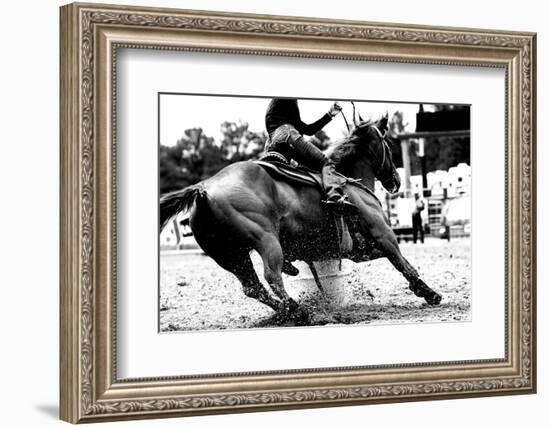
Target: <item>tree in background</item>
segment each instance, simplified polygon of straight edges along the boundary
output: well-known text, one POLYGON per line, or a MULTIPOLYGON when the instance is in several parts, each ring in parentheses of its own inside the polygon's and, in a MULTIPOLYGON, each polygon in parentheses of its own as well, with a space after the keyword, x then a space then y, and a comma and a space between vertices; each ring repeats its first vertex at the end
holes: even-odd
MULTIPOLYGON (((461 163, 465 163, 470 164, 470 139, 462 137, 441 137, 426 140, 425 151, 427 171, 446 170, 461 163)), ((392 143, 390 144, 392 151, 393 161, 398 168, 403 166, 402 161, 401 145, 399 140, 394 136, 404 133, 407 123, 404 123, 402 112, 396 111, 391 118, 389 122, 389 138, 392 143)), ((421 173, 421 164, 420 159, 417 154, 417 148, 415 144, 409 144, 409 154, 411 161, 411 175, 417 175, 421 173)), ((455 110, 469 108, 468 106, 444 105, 438 105, 435 110, 455 110)))
MULTIPOLYGON (((425 146, 425 152, 427 167, 427 171, 442 170, 446 170, 461 163, 470 164, 470 137, 441 137, 429 139, 425 146)), ((458 130, 469 129, 470 125, 470 107, 466 105, 444 104, 438 104, 434 106, 434 112, 449 112, 440 116, 438 122, 434 124, 435 130, 443 130, 456 129, 458 130)), ((413 170, 419 170, 419 163, 414 165, 413 170)))
POLYGON ((183 135, 173 147, 160 145, 159 158, 160 192, 161 194, 183 188, 210 177, 229 164, 240 161, 258 157, 265 144, 266 138, 265 133, 256 133, 248 130, 248 123, 223 122, 220 127, 222 135, 219 141, 204 134, 202 128, 193 128, 185 130, 183 135))
POLYGON ((224 121, 221 125, 222 138, 221 143, 224 156, 228 162, 227 164, 258 157, 264 146, 266 141, 266 137, 265 133, 257 133, 253 132, 248 129, 248 123, 244 122, 237 123, 224 121))
POLYGON ((442 137, 435 139, 429 140, 425 147, 425 152, 428 171, 441 170, 446 170, 461 163, 470 164, 470 138, 460 138, 442 137))

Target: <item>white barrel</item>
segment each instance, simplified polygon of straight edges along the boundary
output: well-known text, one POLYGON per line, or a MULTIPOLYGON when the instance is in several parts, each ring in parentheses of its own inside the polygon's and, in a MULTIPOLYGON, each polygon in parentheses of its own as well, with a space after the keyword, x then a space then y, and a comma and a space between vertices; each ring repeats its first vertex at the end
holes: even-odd
MULTIPOLYGON (((349 282, 353 268, 353 261, 343 259, 340 267, 340 260, 331 260, 315 262, 316 269, 329 303, 335 306, 345 306, 353 303, 349 282)), ((294 299, 299 302, 313 301, 321 298, 320 293, 307 263, 300 261, 296 261, 292 264, 301 271, 298 276, 290 276, 283 274, 283 279, 287 293, 294 299)), ((257 253, 253 251, 251 257, 255 269, 264 286, 269 289, 269 287, 265 282, 263 275, 263 264, 261 259, 257 253)))
MULTIPOLYGON (((342 260, 341 269, 339 260, 328 260, 314 263, 323 289, 330 304, 336 306, 343 306, 351 304, 350 287, 348 283, 351 276, 353 266, 353 262, 346 260, 342 260)), ((285 276, 285 287, 290 296, 300 301, 306 301, 312 299, 316 299, 320 297, 319 291, 312 274, 307 264, 303 262, 292 263, 301 271, 299 275, 295 277, 285 276)))

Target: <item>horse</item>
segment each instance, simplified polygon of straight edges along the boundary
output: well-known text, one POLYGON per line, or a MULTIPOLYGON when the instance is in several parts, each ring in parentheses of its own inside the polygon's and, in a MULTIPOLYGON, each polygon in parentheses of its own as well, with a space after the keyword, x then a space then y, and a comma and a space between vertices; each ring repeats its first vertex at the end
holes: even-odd
POLYGON ((310 265, 315 261, 344 257, 357 261, 385 256, 409 283, 409 289, 418 297, 424 298, 429 305, 438 305, 442 297, 422 280, 416 270, 402 255, 398 243, 380 202, 374 193, 375 179, 379 179, 384 187, 391 193, 397 192, 400 186, 399 176, 393 163, 391 150, 385 137, 387 116, 377 121, 360 121, 345 138, 329 147, 325 153, 335 164, 337 171, 359 183, 348 182, 344 190, 359 212, 355 221, 357 236, 362 236, 363 245, 355 244, 353 250, 342 253, 338 241, 333 215, 322 208, 320 189, 311 186, 296 184, 273 178, 263 167, 252 161, 237 162, 227 166, 211 177, 198 183, 162 196, 160 202, 160 218, 161 230, 173 216, 181 212, 189 212, 189 225, 198 244, 219 266, 233 274, 239 280, 246 295, 266 305, 282 316, 292 319, 298 324, 306 324, 310 313, 289 296, 284 287, 282 272, 284 263, 298 259, 305 261, 310 265), (259 254, 263 263, 263 274, 272 291, 273 295, 262 285, 253 267, 250 257, 252 249, 259 254))

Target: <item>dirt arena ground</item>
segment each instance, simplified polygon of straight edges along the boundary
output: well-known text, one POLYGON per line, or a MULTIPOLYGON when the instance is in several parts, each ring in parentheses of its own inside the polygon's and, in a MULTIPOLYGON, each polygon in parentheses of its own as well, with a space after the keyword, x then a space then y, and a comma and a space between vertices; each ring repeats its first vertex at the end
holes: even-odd
MULTIPOLYGON (((419 272, 424 281, 443 296, 441 304, 435 307, 428 306, 423 299, 417 298, 408 289, 408 283, 386 258, 358 264, 350 264, 349 273, 339 279, 339 288, 332 290, 341 297, 337 304, 332 299, 324 300, 314 289, 297 297, 312 313, 311 325, 412 323, 469 321, 471 313, 471 272, 470 239, 461 237, 450 242, 438 239, 428 239, 424 245, 408 243, 400 244, 403 254, 419 272)), ((180 252, 162 252, 160 260, 160 328, 161 332, 199 330, 274 327, 284 326, 271 309, 243 294, 240 284, 234 276, 219 267, 210 258, 195 251, 180 252)), ((284 276, 286 288, 292 296, 293 287, 303 282, 284 276)), ((302 271, 303 266, 296 265, 302 271)))

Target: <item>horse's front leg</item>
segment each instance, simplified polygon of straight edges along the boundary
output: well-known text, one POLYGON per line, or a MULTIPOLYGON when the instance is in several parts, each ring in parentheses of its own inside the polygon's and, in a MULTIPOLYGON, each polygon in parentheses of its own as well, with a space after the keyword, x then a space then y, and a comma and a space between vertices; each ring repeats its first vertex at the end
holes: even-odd
POLYGON ((443 297, 432 289, 422 280, 414 267, 404 258, 399 249, 397 241, 390 228, 391 235, 380 236, 377 240, 377 243, 390 261, 403 275, 409 281, 409 289, 417 296, 425 299, 426 302, 430 305, 438 305, 443 297))
POLYGON ((373 239, 375 245, 390 261, 398 271, 400 271, 409 283, 409 288, 416 296, 424 298, 429 305, 438 305, 441 301, 442 297, 425 283, 420 277, 416 270, 404 257, 400 251, 397 240, 393 231, 387 223, 381 210, 360 200, 354 201, 361 212, 363 233, 373 239))

